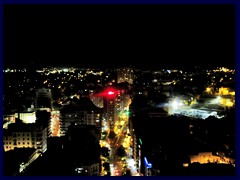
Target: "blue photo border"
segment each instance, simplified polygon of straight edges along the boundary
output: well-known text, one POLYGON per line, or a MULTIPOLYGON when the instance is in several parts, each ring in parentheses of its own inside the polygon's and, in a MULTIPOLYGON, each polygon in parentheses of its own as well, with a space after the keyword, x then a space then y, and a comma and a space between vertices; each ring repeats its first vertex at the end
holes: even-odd
MULTIPOLYGON (((228 179, 239 179, 239 163, 240 151, 239 147, 240 143, 239 142, 239 138, 240 132, 238 131, 240 115, 239 100, 240 93, 240 89, 239 85, 240 85, 239 79, 240 71, 240 30, 240 0, 0 0, 0 32, 1 30, 0 37, 0 62, 1 72, 3 69, 3 37, 4 39, 3 32, 3 8, 4 4, 231 4, 235 6, 235 20, 236 24, 235 25, 236 29, 235 30, 236 34, 235 38, 235 55, 236 61, 235 59, 236 78, 235 76, 236 82, 236 131, 236 176, 224 177, 204 177, 206 176, 200 177, 175 177, 177 176, 171 177, 151 177, 150 178, 177 179, 186 179, 190 178, 197 179, 201 178, 202 179, 214 178, 223 179, 221 178, 228 179)), ((94 178, 92 177, 46 177, 42 176, 40 177, 17 177, 17 178, 28 178, 32 179, 38 178, 57 179, 62 178, 66 179, 73 178, 94 178)), ((3 176, 3 147, 2 145, 0 158, 1 160, 1 168, 0 166, 1 179, 11 179, 16 177, 12 177, 3 176)), ((0 93, 2 99, 3 97, 3 73, 0 73, 0 93)), ((3 101, 0 101, 1 107, 3 106, 3 101)), ((3 108, 1 108, 1 114, 3 114, 3 108)), ((2 138, 2 129, 0 132, 2 138)), ((117 177, 120 178, 128 178, 126 177, 117 177)), ((102 177, 94 177, 97 178, 104 178, 102 177)), ((113 178, 111 177, 103 177, 106 178, 113 178)), ((148 178, 150 177, 141 177, 142 178, 148 178)))

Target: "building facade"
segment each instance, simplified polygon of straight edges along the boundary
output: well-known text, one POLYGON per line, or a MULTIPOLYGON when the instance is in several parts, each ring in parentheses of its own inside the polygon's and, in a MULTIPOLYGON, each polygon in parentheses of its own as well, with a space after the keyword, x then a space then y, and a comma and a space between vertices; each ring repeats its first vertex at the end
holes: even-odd
POLYGON ((60 130, 61 136, 65 136, 66 132, 67 132, 68 128, 72 123, 79 124, 93 125, 99 128, 101 128, 101 112, 93 111, 79 111, 81 110, 73 112, 67 111, 60 111, 60 130))
POLYGON ((16 148, 35 148, 40 153, 42 153, 46 151, 47 147, 47 140, 48 134, 47 127, 38 127, 34 124, 13 123, 8 126, 8 129, 4 129, 3 134, 3 139, 4 151, 14 150, 16 148))
POLYGON ((48 108, 52 109, 52 93, 50 89, 42 88, 40 89, 36 89, 35 92, 35 98, 34 103, 35 107, 40 108, 48 108))
POLYGON ((67 132, 69 127, 71 124, 86 125, 94 125, 101 133, 102 119, 102 109, 95 106, 90 99, 84 98, 81 102, 73 103, 66 105, 61 109, 60 110, 60 134, 61 136, 65 136, 67 132))

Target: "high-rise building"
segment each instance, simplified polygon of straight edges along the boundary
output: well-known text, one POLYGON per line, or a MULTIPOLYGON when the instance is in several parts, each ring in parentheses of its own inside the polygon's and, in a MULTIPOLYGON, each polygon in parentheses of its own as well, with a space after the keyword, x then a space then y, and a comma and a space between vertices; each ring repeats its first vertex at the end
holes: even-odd
POLYGON ((110 131, 114 131, 114 126, 115 122, 119 120, 120 118, 121 113, 128 111, 129 104, 131 103, 131 99, 129 94, 124 92, 126 91, 125 90, 110 88, 108 88, 102 93, 104 97, 104 116, 110 128, 110 131))
POLYGON ((118 117, 117 105, 117 101, 118 91, 116 89, 112 88, 107 88, 102 94, 102 95, 104 98, 104 118, 105 118, 107 123, 110 128, 110 131, 113 131, 114 127, 114 124, 118 117))
POLYGON ((40 127, 36 124, 35 123, 31 124, 27 124, 23 123, 19 120, 18 122, 10 124, 7 129, 4 129, 3 134, 4 151, 14 150, 16 148, 35 148, 39 153, 44 152, 46 151, 47 147, 47 138, 48 136, 47 127, 41 126, 40 127))
POLYGON ((110 99, 104 99, 104 112, 106 119, 107 123, 108 122, 110 129, 110 131, 112 131, 114 127, 114 123, 117 117, 116 106, 116 99, 114 98, 110 99))
POLYGON ((99 131, 99 133, 101 132, 102 114, 102 109, 95 106, 92 101, 88 98, 87 97, 83 97, 79 99, 81 100, 76 100, 76 102, 71 102, 67 105, 66 105, 61 109, 60 110, 60 130, 61 136, 65 136, 66 133, 70 125, 74 123, 75 124, 92 125, 96 126, 99 131))
POLYGON ((128 82, 129 84, 133 84, 134 76, 134 72, 132 68, 125 68, 121 69, 118 69, 117 78, 117 83, 128 82))
POLYGON ((35 107, 40 108, 48 108, 52 109, 52 94, 50 89, 43 88, 35 90, 35 102, 34 100, 35 107))
POLYGON ((37 112, 33 111, 28 112, 30 111, 24 111, 26 112, 21 112, 15 113, 15 117, 21 119, 24 123, 28 124, 29 123, 35 123, 36 121, 36 113, 37 112))

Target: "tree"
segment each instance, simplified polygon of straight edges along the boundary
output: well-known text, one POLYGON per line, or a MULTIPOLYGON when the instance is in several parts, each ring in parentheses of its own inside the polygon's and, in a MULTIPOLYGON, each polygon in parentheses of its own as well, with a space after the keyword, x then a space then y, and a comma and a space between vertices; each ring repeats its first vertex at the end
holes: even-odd
POLYGON ((108 162, 104 162, 103 165, 104 169, 107 171, 111 170, 110 169, 110 164, 108 162))
POLYGON ((114 131, 110 131, 109 135, 108 136, 109 139, 114 139, 116 135, 114 131))
POLYGON ((102 139, 105 140, 107 136, 107 132, 105 131, 103 132, 102 133, 102 139))
POLYGON ((109 157, 109 149, 106 147, 101 147, 101 155, 105 157, 109 157))
POLYGON ((126 156, 125 148, 122 146, 120 146, 117 150, 117 155, 120 157, 126 156))

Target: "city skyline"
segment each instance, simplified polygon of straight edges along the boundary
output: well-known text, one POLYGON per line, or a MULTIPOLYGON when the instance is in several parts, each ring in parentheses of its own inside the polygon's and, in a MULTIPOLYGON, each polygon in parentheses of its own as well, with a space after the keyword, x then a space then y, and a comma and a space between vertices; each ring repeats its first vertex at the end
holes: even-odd
POLYGON ((4 175, 9 176, 126 176, 207 176, 212 175, 216 176, 231 175, 236 174, 235 127, 235 70, 226 68, 208 69, 200 68, 185 70, 179 69, 152 71, 129 68, 111 69, 104 70, 89 68, 55 68, 50 67, 41 69, 4 69, 3 120, 4 175))
POLYGON ((59 66, 100 67, 119 67, 131 65, 135 67, 155 68, 162 66, 190 67, 195 65, 212 66, 227 66, 234 67, 235 62, 234 33, 234 6, 228 5, 5 5, 4 10, 4 66, 9 67, 13 66, 16 67, 29 65, 42 66, 52 65, 59 66))

